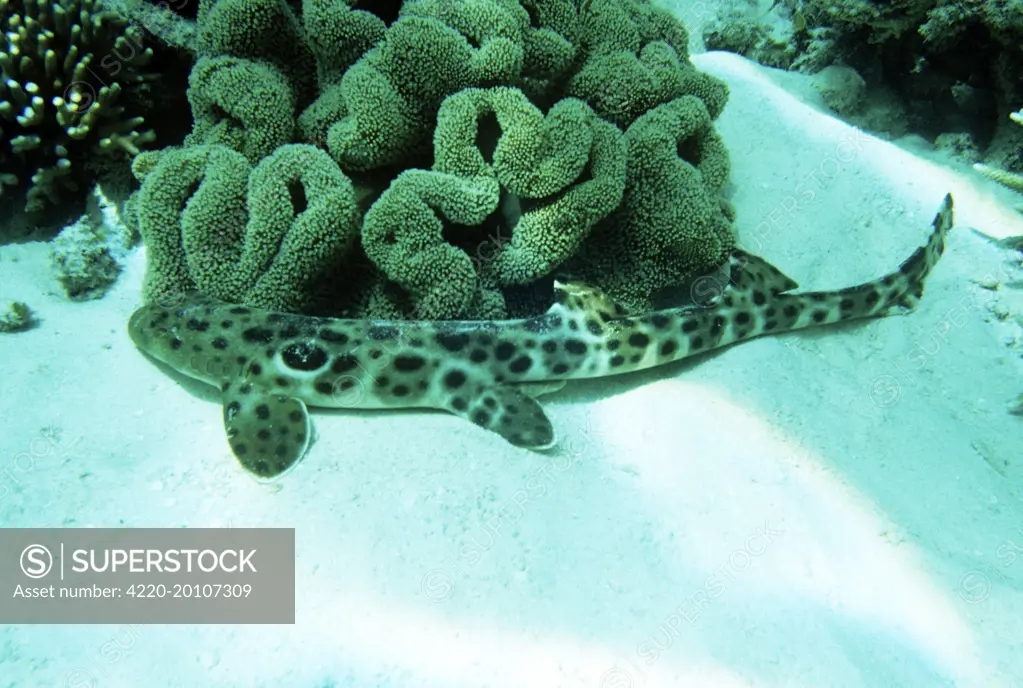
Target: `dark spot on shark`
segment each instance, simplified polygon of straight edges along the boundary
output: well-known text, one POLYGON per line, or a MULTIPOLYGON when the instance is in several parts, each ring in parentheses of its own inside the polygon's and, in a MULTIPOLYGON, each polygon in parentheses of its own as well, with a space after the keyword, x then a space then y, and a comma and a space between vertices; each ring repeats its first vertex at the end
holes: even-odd
POLYGON ((611 339, 606 342, 607 349, 610 351, 614 351, 618 349, 621 344, 620 340, 616 339, 611 339))
POLYGON ((419 356, 411 355, 399 355, 394 359, 393 364, 394 368, 401 372, 413 372, 422 368, 425 364, 425 359, 419 356))
POLYGON ((262 371, 262 367, 258 362, 253 362, 250 366, 248 371, 250 375, 257 376, 261 375, 262 371))
POLYGON ((451 404, 454 409, 458 411, 465 411, 467 408, 467 403, 465 399, 461 397, 456 397, 451 400, 451 404))
POLYGON ((200 344, 193 344, 192 348, 193 352, 199 353, 203 350, 200 344))
POLYGON ((178 337, 174 337, 170 340, 169 344, 172 350, 179 350, 183 344, 183 343, 178 337))
POLYGON ((764 325, 764 331, 770 331, 776 328, 778 324, 776 320, 771 319, 766 321, 764 325))
POLYGON ((229 320, 223 320, 221 323, 221 327, 224 329, 230 329, 233 325, 233 321, 229 320))
POLYGON ((556 352, 557 348, 557 343, 553 340, 548 340, 543 342, 541 348, 545 353, 552 354, 556 352))
POLYGON ((246 315, 250 314, 250 309, 243 307, 239 306, 231 308, 228 312, 234 315, 246 315))
POLYGON ((292 339, 300 335, 300 328, 293 324, 289 324, 280 331, 280 337, 284 339, 292 339))
POLYGON ((316 391, 323 395, 327 396, 331 396, 333 394, 334 388, 332 384, 328 382, 321 382, 316 383, 315 387, 316 391))
POLYGON ((699 336, 693 338, 690 345, 690 349, 694 351, 698 350, 703 348, 704 342, 703 338, 699 336))
POLYGON ((352 370, 358 366, 358 362, 356 358, 348 353, 335 359, 332 364, 331 371, 337 374, 343 374, 352 370))
POLYGON ((636 348, 643 348, 649 345, 650 339, 646 334, 639 332, 631 334, 628 340, 629 345, 636 348))
POLYGON ((741 324, 745 324, 750 321, 751 317, 749 312, 744 311, 738 313, 735 317, 736 323, 741 324))
POLYGON ((854 300, 849 298, 841 299, 840 306, 841 311, 848 311, 852 310, 855 304, 854 300))
POLYGON ((492 409, 496 408, 496 404, 497 404, 496 400, 492 397, 487 397, 482 400, 484 404, 487 408, 492 409))
POLYGON ((764 292, 758 290, 753 292, 753 301, 756 306, 763 306, 766 302, 766 297, 764 292))
POLYGON ((286 387, 289 385, 289 381, 286 377, 279 376, 275 378, 275 385, 282 387, 286 387))
POLYGON ((868 305, 872 306, 878 302, 880 298, 879 292, 875 291, 871 291, 866 297, 865 301, 868 305))
POLYGON ((397 327, 393 326, 374 326, 369 329, 367 336, 371 339, 377 341, 387 341, 396 339, 398 337, 399 331, 397 327))
POLYGON ((684 322, 682 327, 682 331, 686 333, 690 333, 696 330, 699 326, 699 322, 697 318, 689 318, 684 322))
POLYGON ((210 326, 210 323, 193 318, 188 320, 185 326, 190 330, 198 332, 204 332, 208 330, 210 326))
POLYGON ((553 365, 551 369, 553 374, 558 375, 562 375, 568 372, 569 366, 562 362, 560 362, 553 365))
POLYGON ((247 395, 251 393, 252 389, 252 383, 244 383, 239 389, 239 393, 243 395, 247 395))
POLYGON ((673 355, 678 349, 678 344, 673 340, 668 340, 663 342, 660 348, 660 355, 666 357, 673 355))
POLYGON ((516 348, 513 343, 506 341, 501 341, 495 349, 495 358, 499 361, 507 361, 514 355, 516 348))
POLYGON ((527 356, 520 356, 511 362, 509 369, 512 373, 521 374, 527 372, 532 366, 533 362, 531 358, 527 356))
POLYGON ((297 410, 289 412, 289 420, 294 423, 302 422, 304 417, 302 412, 297 410))
POLYGON ((397 385, 393 388, 392 393, 397 397, 403 397, 408 395, 410 391, 409 387, 402 385, 397 385))
POLYGON ((227 340, 223 337, 219 337, 212 340, 211 345, 214 349, 223 350, 228 348, 229 344, 227 340))
POLYGON ((240 443, 233 445, 232 449, 233 449, 236 456, 242 457, 246 455, 248 451, 247 445, 243 443, 240 443))
POLYGON ((822 323, 826 320, 827 316, 827 312, 823 310, 815 310, 812 316, 814 322, 818 323, 822 323))
POLYGON ((610 359, 609 363, 611 367, 618 367, 622 366, 625 362, 625 358, 621 355, 615 355, 610 359))
POLYGON ((268 405, 264 404, 259 404, 255 409, 255 413, 258 419, 263 420, 269 420, 270 412, 268 405))
POLYGON ((349 338, 347 334, 335 331, 328 328, 325 328, 319 331, 318 336, 325 341, 335 344, 343 345, 348 342, 349 338))
POLYGON ((241 406, 238 401, 231 401, 225 408, 225 416, 226 420, 230 421, 240 412, 241 406))
POLYGON ((293 370, 308 371, 315 371, 325 366, 328 359, 326 352, 321 348, 308 341, 304 341, 289 345, 281 350, 281 359, 284 364, 293 370))
POLYGON ((663 329, 667 327, 670 323, 670 318, 663 314, 654 314, 651 318, 651 322, 654 327, 658 329, 663 329))
POLYGON ((437 343, 446 350, 453 353, 458 352, 465 348, 469 342, 469 336, 464 333, 441 333, 436 336, 437 343))
POLYGON ((789 305, 784 308, 784 315, 788 318, 795 318, 799 315, 799 310, 797 306, 793 305, 789 305))
POLYGON ((465 383, 466 379, 465 373, 459 370, 452 370, 445 375, 444 380, 445 386, 450 389, 458 389, 465 383))
POLYGON ((470 360, 474 363, 482 363, 486 361, 488 357, 488 355, 486 351, 482 349, 474 349, 470 355, 470 360))
POLYGON ((564 344, 565 349, 570 353, 576 355, 584 355, 587 351, 587 347, 584 341, 576 339, 569 339, 564 344))
POLYGON ((489 413, 484 410, 480 409, 475 412, 472 417, 472 422, 480 426, 485 426, 490 423, 491 417, 489 413))
POLYGON ((271 434, 269 430, 264 428, 257 431, 257 436, 260 440, 265 442, 270 440, 271 434))
POLYGON ((269 343, 275 340, 275 335, 272 329, 260 327, 254 327, 243 331, 242 336, 246 341, 253 343, 269 343))

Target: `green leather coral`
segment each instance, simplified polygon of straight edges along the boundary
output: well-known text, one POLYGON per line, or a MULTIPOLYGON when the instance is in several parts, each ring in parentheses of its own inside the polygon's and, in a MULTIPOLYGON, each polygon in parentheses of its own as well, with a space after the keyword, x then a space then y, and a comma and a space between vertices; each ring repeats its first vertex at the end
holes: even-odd
POLYGON ((140 95, 153 75, 144 72, 153 52, 142 45, 142 31, 105 7, 100 0, 3 0, 0 4, 0 65, 3 75, 0 86, 0 194, 7 186, 26 191, 26 209, 33 211, 59 201, 62 192, 76 190, 86 182, 85 163, 99 156, 131 156, 156 136, 144 127, 143 117, 129 114, 131 97, 140 95))
POLYGON ((582 98, 604 119, 626 128, 641 114, 653 107, 684 95, 694 95, 703 100, 713 119, 717 117, 726 103, 728 93, 725 83, 712 76, 698 71, 689 61, 686 30, 682 23, 665 10, 637 0, 614 2, 610 0, 595 0, 580 15, 583 43, 586 55, 585 62, 567 85, 566 95, 582 98))
POLYGON ((316 308, 323 291, 331 286, 357 235, 359 218, 351 183, 325 152, 304 144, 283 145, 253 168, 242 154, 222 145, 192 146, 138 159, 135 169, 143 182, 134 206, 139 229, 147 248, 147 269, 143 291, 146 300, 161 300, 193 289, 222 300, 270 309, 301 312, 316 308))
MULTIPOLYGON (((320 96, 330 102, 313 105, 318 111, 313 120, 337 119, 327 128, 325 145, 344 170, 359 171, 395 164, 412 151, 427 149, 437 110, 445 97, 462 89, 479 85, 512 82, 519 77, 524 59, 523 35, 529 20, 527 13, 516 3, 505 0, 478 0, 474 2, 448 2, 440 0, 414 0, 404 3, 400 18, 389 27, 383 40, 348 69, 339 86, 320 96)), ((322 131, 322 126, 302 126, 306 132, 322 131)))
POLYGON ((649 310, 653 293, 720 267, 735 244, 729 207, 720 195, 729 173, 729 159, 722 141, 713 128, 711 116, 702 100, 694 96, 684 96, 641 115, 624 134, 627 148, 626 187, 621 207, 596 229, 567 269, 575 275, 598 285, 631 311, 649 310))
POLYGON ((194 122, 192 131, 186 139, 185 145, 208 144, 222 144, 241 152, 253 165, 274 151, 278 146, 291 142, 294 132, 294 102, 291 90, 285 77, 270 64, 231 57, 224 56, 215 58, 200 58, 191 71, 187 96, 191 106, 194 122))
POLYGON ((598 221, 608 216, 620 203, 625 181, 625 157, 621 133, 612 125, 597 118, 585 104, 572 98, 558 102, 545 116, 517 88, 499 87, 488 89, 466 89, 446 99, 438 112, 433 169, 404 171, 367 213, 361 238, 366 254, 387 276, 417 297, 417 309, 430 317, 448 318, 474 315, 469 309, 497 287, 527 283, 546 276, 572 255, 598 221), (494 244, 484 260, 472 247, 487 241, 494 244), (494 241, 487 233, 502 232, 502 224, 511 241, 494 241))

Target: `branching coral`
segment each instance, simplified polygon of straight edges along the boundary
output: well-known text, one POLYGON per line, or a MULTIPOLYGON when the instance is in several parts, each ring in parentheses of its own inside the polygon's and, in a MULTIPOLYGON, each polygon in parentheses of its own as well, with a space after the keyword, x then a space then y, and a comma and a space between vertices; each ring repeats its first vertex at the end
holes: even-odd
POLYGON ((85 163, 97 155, 135 154, 155 137, 140 116, 129 116, 126 101, 140 93, 153 76, 144 72, 153 52, 143 47, 140 29, 128 26, 118 14, 106 10, 100 0, 0 0, 0 27, 4 36, 0 59, 4 78, 0 86, 0 192, 5 185, 27 189, 27 210, 40 210, 49 202, 56 202, 63 190, 76 190, 82 182, 85 163))

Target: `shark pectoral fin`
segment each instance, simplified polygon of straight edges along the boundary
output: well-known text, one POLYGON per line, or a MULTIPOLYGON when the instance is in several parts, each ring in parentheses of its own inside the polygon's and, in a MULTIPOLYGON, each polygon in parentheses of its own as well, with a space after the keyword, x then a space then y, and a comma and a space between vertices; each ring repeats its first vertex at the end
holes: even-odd
POLYGON ((518 389, 526 395, 534 399, 538 397, 555 393, 561 390, 565 387, 567 380, 551 380, 549 381, 544 381, 517 383, 518 389))
POLYGON ((500 435, 515 446, 536 450, 550 448, 556 441, 553 427, 539 403, 516 387, 504 386, 483 386, 477 388, 475 394, 467 400, 461 397, 453 398, 447 408, 453 413, 500 435))
POLYGON ((256 476, 265 479, 278 477, 294 466, 306 452, 310 441, 311 422, 305 405, 300 399, 273 394, 260 386, 244 380, 222 383, 222 396, 224 425, 232 452, 244 468, 256 476))
POLYGON ((730 282, 736 286, 740 291, 749 291, 757 288, 774 296, 798 288, 799 284, 762 258, 738 249, 734 249, 730 259, 731 269, 730 282))

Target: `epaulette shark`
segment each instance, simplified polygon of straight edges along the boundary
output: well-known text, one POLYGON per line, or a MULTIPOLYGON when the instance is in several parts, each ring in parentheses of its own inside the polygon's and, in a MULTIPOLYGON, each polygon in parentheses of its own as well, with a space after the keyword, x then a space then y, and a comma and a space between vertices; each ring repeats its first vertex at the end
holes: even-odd
POLYGON ((244 468, 264 480, 282 475, 301 459, 310 445, 311 424, 307 406, 372 409, 419 408, 443 409, 494 432, 516 446, 540 451, 556 443, 553 426, 535 397, 569 380, 614 375, 663 365, 758 336, 790 332, 855 319, 887 315, 893 309, 914 309, 922 295, 924 281, 944 251, 946 236, 953 224, 953 200, 949 193, 934 221, 931 236, 896 271, 870 282, 840 290, 792 293, 798 284, 761 258, 737 248, 722 267, 723 285, 711 302, 630 315, 598 289, 577 282, 555 283, 555 304, 541 316, 503 321, 393 321, 325 318, 266 311, 189 294, 169 303, 144 305, 130 317, 129 334, 138 348, 181 373, 221 389, 224 425, 231 449, 244 468))

